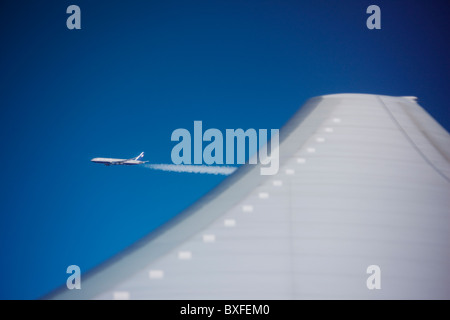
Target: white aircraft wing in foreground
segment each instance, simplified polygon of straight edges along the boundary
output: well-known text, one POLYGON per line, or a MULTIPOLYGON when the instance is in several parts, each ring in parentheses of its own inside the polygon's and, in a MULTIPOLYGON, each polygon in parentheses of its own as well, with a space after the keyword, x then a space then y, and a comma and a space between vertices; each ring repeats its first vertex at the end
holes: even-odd
POLYGON ((278 174, 264 177, 260 173, 261 164, 242 166, 206 195, 166 224, 116 256, 81 276, 81 290, 69 290, 65 285, 43 298, 62 299, 294 299, 450 299, 450 135, 413 98, 363 94, 334 94, 309 99, 280 131, 280 168, 278 174))
POLYGON ((106 158, 94 158, 91 160, 92 162, 104 164, 108 166, 111 165, 134 165, 143 164, 149 161, 142 161, 140 160, 144 157, 144 153, 143 151, 140 155, 134 158, 126 159, 106 158))

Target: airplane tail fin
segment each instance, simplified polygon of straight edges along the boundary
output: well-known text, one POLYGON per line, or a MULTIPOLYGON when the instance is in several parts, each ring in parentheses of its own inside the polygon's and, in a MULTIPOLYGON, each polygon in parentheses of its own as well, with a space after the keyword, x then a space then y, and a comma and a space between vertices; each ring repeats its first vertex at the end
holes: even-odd
POLYGON ((144 152, 141 152, 140 155, 135 158, 135 160, 141 160, 144 156, 144 152))

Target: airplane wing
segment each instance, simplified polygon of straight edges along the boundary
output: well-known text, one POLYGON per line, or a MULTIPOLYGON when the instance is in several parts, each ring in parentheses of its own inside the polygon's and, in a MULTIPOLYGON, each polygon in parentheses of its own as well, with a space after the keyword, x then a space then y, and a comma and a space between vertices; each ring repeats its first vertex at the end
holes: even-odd
POLYGON ((280 171, 274 176, 260 176, 260 165, 244 165, 196 203, 128 249, 83 276, 81 290, 69 290, 64 286, 44 298, 61 299, 354 299, 450 299, 450 136, 413 98, 358 94, 337 94, 311 98, 280 131, 280 171), (371 290, 368 286, 368 267, 377 265, 381 271, 381 289, 371 290))

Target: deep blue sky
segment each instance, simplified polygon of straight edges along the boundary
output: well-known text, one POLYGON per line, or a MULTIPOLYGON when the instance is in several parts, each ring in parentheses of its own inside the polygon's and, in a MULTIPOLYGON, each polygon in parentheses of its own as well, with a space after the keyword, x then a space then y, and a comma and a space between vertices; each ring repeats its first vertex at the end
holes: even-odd
POLYGON ((130 158, 145 150, 147 159, 154 163, 170 163, 170 152, 175 143, 170 141, 171 132, 179 127, 193 130, 193 120, 202 120, 204 128, 256 128, 280 128, 307 98, 323 94, 349 92, 418 96, 420 104, 449 131, 450 123, 448 96, 450 80, 449 50, 450 30, 449 1, 369 0, 247 1, 243 0, 141 1, 0 1, 0 126, 1 134, 0 299, 35 299, 66 282, 66 267, 75 263, 85 272, 125 248, 184 209, 221 181, 224 177, 160 172, 138 167, 107 167, 89 162, 94 156, 130 158), (382 15, 382 30, 366 29, 366 8, 372 4, 380 5, 382 15), (81 7, 81 30, 68 30, 66 9, 71 3, 81 7))

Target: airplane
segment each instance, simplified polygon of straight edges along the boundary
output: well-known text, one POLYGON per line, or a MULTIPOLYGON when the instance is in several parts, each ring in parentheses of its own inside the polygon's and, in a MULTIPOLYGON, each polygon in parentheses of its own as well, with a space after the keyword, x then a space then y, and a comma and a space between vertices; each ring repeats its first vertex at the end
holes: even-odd
POLYGON ((141 160, 144 156, 144 152, 141 152, 140 155, 134 158, 126 159, 105 158, 94 158, 90 161, 92 162, 105 164, 106 166, 113 165, 136 165, 143 164, 148 162, 150 161, 141 161, 141 160))

